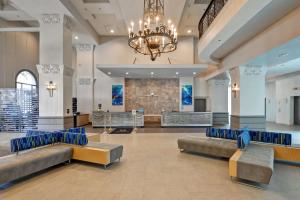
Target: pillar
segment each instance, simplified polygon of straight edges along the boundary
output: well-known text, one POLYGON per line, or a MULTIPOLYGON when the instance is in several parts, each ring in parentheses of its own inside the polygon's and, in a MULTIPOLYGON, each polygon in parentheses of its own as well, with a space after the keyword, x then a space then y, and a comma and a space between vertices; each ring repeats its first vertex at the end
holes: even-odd
POLYGON ((248 128, 254 130, 265 130, 265 85, 266 67, 256 66, 240 66, 234 68, 230 71, 231 79, 231 99, 232 107, 231 124, 231 128, 235 129, 244 128, 248 128))
POLYGON ((40 62, 37 66, 39 77, 39 129, 44 130, 55 130, 72 127, 73 126, 72 107, 72 76, 73 72, 72 67, 72 33, 70 29, 68 17, 60 14, 42 14, 40 20, 40 62), (53 92, 53 96, 50 96, 49 90, 47 90, 47 86, 51 81, 57 87, 53 92))
POLYGON ((95 110, 94 105, 95 107, 94 100, 94 48, 95 46, 91 44, 80 44, 76 46, 77 57, 76 76, 76 87, 77 101, 78 111, 82 113, 90 114, 90 122, 91 120, 93 110, 95 110))
POLYGON ((213 125, 225 125, 229 124, 228 102, 228 95, 229 79, 225 78, 227 79, 212 79, 208 80, 208 84, 209 104, 210 109, 209 109, 213 114, 213 125))

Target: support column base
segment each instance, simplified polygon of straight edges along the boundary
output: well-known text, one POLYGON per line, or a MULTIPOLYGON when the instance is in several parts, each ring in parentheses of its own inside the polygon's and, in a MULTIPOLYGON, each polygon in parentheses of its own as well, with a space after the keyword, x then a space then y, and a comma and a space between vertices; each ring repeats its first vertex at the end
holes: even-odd
POLYGON ((247 128, 251 130, 253 130, 264 131, 266 127, 266 121, 265 116, 243 116, 231 115, 231 129, 236 129, 247 128))
POLYGON ((229 124, 229 113, 227 112, 213 112, 213 125, 225 125, 229 124))
POLYGON ((44 117, 39 117, 38 124, 38 129, 41 130, 50 130, 48 131, 59 130, 68 128, 72 128, 74 126, 73 121, 73 116, 69 116, 57 117, 56 116, 52 117, 46 117, 42 116, 44 117))

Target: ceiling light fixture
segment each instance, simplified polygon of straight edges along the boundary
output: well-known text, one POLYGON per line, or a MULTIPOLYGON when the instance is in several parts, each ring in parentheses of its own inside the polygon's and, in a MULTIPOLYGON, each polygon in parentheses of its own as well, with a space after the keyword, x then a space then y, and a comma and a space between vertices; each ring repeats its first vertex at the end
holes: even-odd
POLYGON ((154 72, 151 72, 151 75, 154 75, 154 72))
POLYGON ((111 75, 111 72, 106 73, 109 75, 111 75))
POLYGON ((127 75, 130 73, 128 72, 124 73, 127 75))
POLYGON ((179 72, 176 72, 176 75, 179 75, 179 72))
POLYGON ((164 7, 164 0, 144 0, 144 10, 143 19, 139 21, 137 28, 134 27, 134 22, 130 23, 131 27, 128 28, 129 36, 128 45, 135 50, 135 51, 144 55, 150 55, 152 62, 159 56, 163 53, 168 53, 176 50, 177 46, 177 32, 175 26, 171 24, 171 20, 168 20, 167 24, 165 24, 164 7))
POLYGON ((196 75, 198 73, 194 72, 193 71, 193 75, 196 75))
POLYGON ((111 28, 110 33, 112 33, 113 35, 114 31, 113 28, 112 30, 111 28))
POLYGON ((192 33, 192 30, 188 29, 190 30, 187 30, 188 35, 189 34, 192 33))
POLYGON ((75 36, 74 39, 77 40, 80 38, 77 36, 75 36))

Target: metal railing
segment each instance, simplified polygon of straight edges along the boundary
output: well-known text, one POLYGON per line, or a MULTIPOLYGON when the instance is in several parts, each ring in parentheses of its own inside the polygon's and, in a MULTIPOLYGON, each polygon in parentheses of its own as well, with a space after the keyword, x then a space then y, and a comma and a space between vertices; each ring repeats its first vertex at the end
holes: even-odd
POLYGON ((211 24, 222 9, 227 2, 229 0, 212 0, 208 6, 202 17, 199 22, 198 26, 199 34, 199 40, 211 24))

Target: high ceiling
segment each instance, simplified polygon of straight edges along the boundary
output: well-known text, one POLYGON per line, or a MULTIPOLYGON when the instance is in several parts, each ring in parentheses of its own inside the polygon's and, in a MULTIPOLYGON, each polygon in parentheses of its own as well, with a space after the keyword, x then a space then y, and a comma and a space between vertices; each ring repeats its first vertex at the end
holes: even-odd
MULTIPOLYGON (((34 20, 38 20, 34 16, 40 12, 50 13, 54 11, 63 4, 70 13, 79 13, 80 17, 88 23, 95 31, 99 35, 128 35, 128 27, 131 21, 138 23, 138 20, 142 18, 143 12, 143 0, 53 0, 49 1, 41 0, 43 1, 29 0, 24 1, 16 0, 0 0, 0 18, 9 21, 24 21, 28 23, 34 20), (41 5, 37 5, 38 1, 41 5)), ((164 0, 165 6, 165 20, 171 19, 175 26, 177 27, 179 35, 191 35, 198 36, 198 23, 211 0, 164 0)), ((62 8, 56 11, 61 12, 62 8)))
MULTIPOLYGON (((138 20, 142 18, 143 12, 143 0, 72 0, 72 2, 81 15, 92 25, 99 35, 112 35, 111 30, 113 30, 115 35, 128 35, 128 28, 131 21, 138 22, 138 20)), ((165 12, 166 20, 171 19, 178 29, 180 35, 187 35, 192 34, 197 35, 197 29, 198 23, 206 8, 210 0, 165 0, 165 12), (191 34, 186 32, 191 29, 191 34)))

